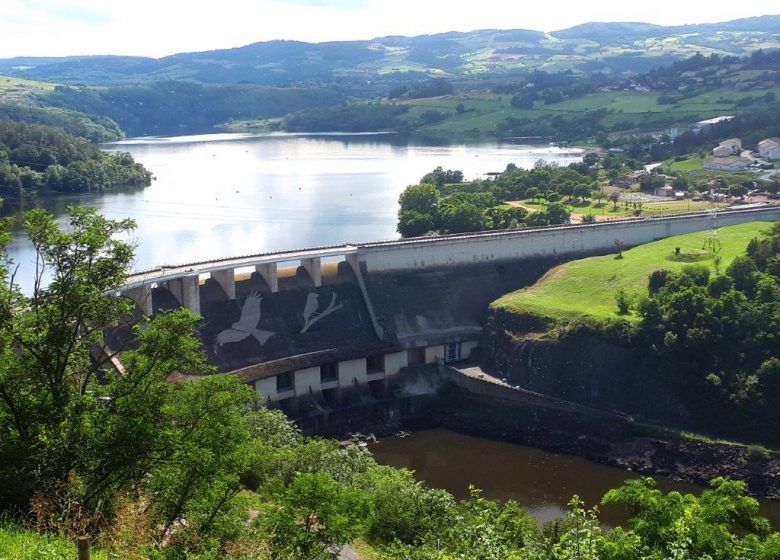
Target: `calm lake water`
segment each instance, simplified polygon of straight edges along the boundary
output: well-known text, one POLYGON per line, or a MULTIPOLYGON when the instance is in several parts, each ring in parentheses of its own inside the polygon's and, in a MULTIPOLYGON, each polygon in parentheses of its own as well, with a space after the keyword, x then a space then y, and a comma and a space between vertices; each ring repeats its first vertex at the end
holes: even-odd
MULTIPOLYGON (((497 144, 434 146, 396 145, 388 135, 209 134, 197 136, 131 139, 112 145, 106 149, 127 151, 154 173, 156 180, 146 189, 123 193, 75 196, 33 202, 61 214, 67 204, 91 205, 110 218, 134 218, 139 226, 132 236, 138 243, 136 270, 229 256, 315 246, 396 238, 397 199, 401 191, 437 166, 462 170, 467 178, 484 177, 485 173, 503 170, 509 162, 529 169, 539 158, 564 165, 580 159, 556 147, 497 144)), ((35 254, 22 233, 18 231, 10 245, 10 257, 21 266, 17 278, 28 288, 35 254)), ((7 198, 1 211, 13 215, 30 206, 7 198)))
MULTIPOLYGON (((562 516, 570 499, 577 493, 589 507, 598 504, 607 491, 620 485, 629 478, 637 478, 638 474, 596 463, 574 456, 459 434, 445 429, 435 429, 415 433, 405 438, 391 437, 369 447, 379 463, 412 469, 418 477, 432 487, 444 488, 459 498, 467 497, 469 484, 481 489, 486 497, 503 501, 512 499, 527 508, 538 521, 543 522, 562 516)), ((699 493, 703 488, 656 476, 659 488, 667 492, 672 490, 699 493)), ((601 520, 612 526, 626 522, 626 512, 614 507, 602 508, 601 520)), ((761 505, 762 513, 771 519, 776 529, 780 529, 780 502, 764 500, 761 505)))

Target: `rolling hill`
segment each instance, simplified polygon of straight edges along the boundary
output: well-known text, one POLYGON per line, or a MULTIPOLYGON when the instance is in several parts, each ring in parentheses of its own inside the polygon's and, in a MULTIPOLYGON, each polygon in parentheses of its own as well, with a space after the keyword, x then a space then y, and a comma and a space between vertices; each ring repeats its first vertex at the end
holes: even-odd
POLYGON ((245 82, 281 86, 341 81, 346 82, 398 78, 408 79, 410 75, 462 77, 519 72, 536 69, 618 73, 641 72, 696 54, 743 55, 758 49, 780 48, 780 14, 720 23, 669 27, 640 23, 589 23, 549 33, 530 30, 481 30, 409 37, 392 36, 360 41, 309 43, 294 41, 260 42, 236 48, 190 53, 180 53, 158 59, 121 56, 24 57, 0 59, 0 74, 16 77, 69 84, 110 85, 172 80, 185 80, 211 84, 232 84, 245 82))

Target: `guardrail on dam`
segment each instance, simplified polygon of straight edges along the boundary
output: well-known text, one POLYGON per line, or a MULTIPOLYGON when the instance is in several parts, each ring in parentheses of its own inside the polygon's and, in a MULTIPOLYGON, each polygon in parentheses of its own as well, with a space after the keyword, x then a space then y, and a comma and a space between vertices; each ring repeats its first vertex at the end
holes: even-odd
MULTIPOLYGON (((618 220, 604 223, 533 228, 314 248, 223 259, 156 269, 132 275, 119 293, 134 300, 146 315, 183 306, 203 316, 197 330, 211 363, 221 371, 232 372, 264 394, 266 399, 296 415, 296 408, 303 406, 325 410, 400 390, 393 378, 406 366, 468 359, 479 346, 491 302, 504 294, 533 283, 552 267, 575 257, 613 252, 616 239, 628 247, 675 235, 709 229, 712 217, 705 212, 670 217, 618 220)), ((764 207, 717 212, 717 226, 780 219, 780 207, 764 207)), ((122 348, 119 335, 106 343, 112 348, 122 348)))

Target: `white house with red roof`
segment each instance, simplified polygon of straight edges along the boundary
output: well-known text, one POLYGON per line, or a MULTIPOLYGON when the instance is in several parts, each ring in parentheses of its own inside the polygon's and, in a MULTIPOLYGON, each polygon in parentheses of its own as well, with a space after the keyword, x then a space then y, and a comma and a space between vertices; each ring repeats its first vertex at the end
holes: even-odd
POLYGON ((763 140, 758 143, 758 152, 761 157, 770 160, 776 160, 780 159, 780 138, 774 137, 763 140))

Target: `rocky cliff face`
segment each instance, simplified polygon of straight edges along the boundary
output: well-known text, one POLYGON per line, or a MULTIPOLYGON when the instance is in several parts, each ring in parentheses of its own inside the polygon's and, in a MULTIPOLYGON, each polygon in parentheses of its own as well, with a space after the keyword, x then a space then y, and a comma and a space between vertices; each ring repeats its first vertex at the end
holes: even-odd
POLYGON ((683 428, 689 424, 689 413, 673 396, 668 387, 646 363, 644 357, 635 349, 620 343, 618 336, 606 336, 603 331, 586 325, 563 331, 551 331, 543 319, 525 315, 516 315, 494 310, 484 329, 481 358, 484 364, 512 384, 548 395, 603 409, 619 411, 644 420, 658 421, 683 428))

